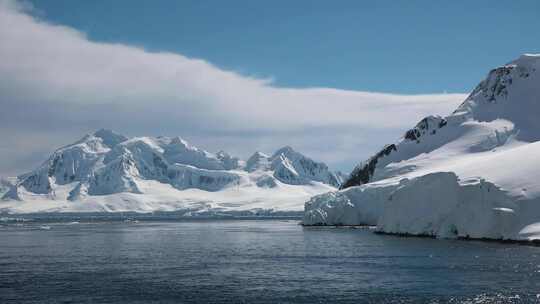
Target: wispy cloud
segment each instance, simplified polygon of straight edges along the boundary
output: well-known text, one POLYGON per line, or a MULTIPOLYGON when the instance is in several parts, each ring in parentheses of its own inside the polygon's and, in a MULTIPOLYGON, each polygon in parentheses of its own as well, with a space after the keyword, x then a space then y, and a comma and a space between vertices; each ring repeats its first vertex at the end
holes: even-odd
POLYGON ((314 157, 344 166, 360 160, 377 147, 399 135, 403 130, 425 115, 434 113, 447 114, 465 97, 461 94, 400 95, 321 88, 300 89, 275 87, 270 80, 252 77, 221 69, 203 60, 166 52, 150 52, 134 46, 89 41, 84 34, 74 29, 40 20, 28 13, 28 8, 11 1, 1 1, 0 6, 0 151, 0 174, 12 173, 33 166, 37 160, 27 161, 31 155, 44 155, 61 143, 68 143, 85 132, 102 127, 112 128, 130 135, 181 135, 211 150, 222 148, 244 156, 256 149, 273 149, 281 145, 290 144, 314 157))

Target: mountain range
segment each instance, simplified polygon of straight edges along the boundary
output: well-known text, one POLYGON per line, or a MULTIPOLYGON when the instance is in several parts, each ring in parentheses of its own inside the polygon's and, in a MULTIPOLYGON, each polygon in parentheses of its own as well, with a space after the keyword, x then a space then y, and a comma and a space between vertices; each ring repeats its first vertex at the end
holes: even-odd
POLYGON ((78 141, 55 151, 43 164, 34 170, 2 184, 7 189, 0 204, 0 211, 15 213, 19 212, 136 211, 146 212, 153 211, 216 212, 239 211, 273 212, 281 210, 292 211, 301 211, 304 202, 312 195, 334 189, 341 184, 343 177, 342 173, 330 171, 324 163, 315 161, 287 146, 280 149, 270 156, 260 152, 254 153, 246 162, 223 151, 214 154, 191 145, 180 137, 139 137, 129 138, 105 128, 85 136, 78 141))

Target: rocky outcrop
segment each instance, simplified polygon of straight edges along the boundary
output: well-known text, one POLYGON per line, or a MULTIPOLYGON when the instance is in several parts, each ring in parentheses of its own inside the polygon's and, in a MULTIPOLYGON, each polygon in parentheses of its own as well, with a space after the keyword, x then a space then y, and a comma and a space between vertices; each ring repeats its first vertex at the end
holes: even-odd
POLYGON ((437 132, 437 130, 447 125, 447 120, 439 116, 429 116, 424 118, 413 128, 407 131, 403 137, 408 140, 413 141, 420 142, 420 138, 428 134, 435 135, 437 132))
POLYGON ((345 189, 353 186, 357 186, 368 183, 373 175, 379 159, 385 156, 387 156, 393 151, 397 151, 396 145, 392 144, 386 146, 380 151, 372 157, 366 162, 359 165, 354 169, 350 175, 344 182, 339 189, 345 189))
MULTIPOLYGON (((358 165, 344 182, 340 188, 341 189, 345 189, 349 187, 362 185, 371 182, 380 159, 390 155, 392 153, 398 151, 399 144, 388 144, 380 151, 365 162, 358 165)), ((425 136, 435 136, 440 129, 446 126, 448 122, 446 119, 439 116, 429 116, 424 118, 419 122, 413 128, 406 131, 402 139, 403 142, 414 142, 419 144, 425 136)))

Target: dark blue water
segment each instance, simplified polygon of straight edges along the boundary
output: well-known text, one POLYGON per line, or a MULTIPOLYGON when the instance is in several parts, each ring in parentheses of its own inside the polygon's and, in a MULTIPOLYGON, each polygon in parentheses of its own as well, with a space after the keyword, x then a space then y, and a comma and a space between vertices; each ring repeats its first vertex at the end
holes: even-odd
POLYGON ((4 223, 0 228, 0 303, 329 303, 537 303, 540 299, 540 247, 467 241, 455 241, 375 235, 366 229, 334 228, 303 228, 294 221, 264 220, 200 220, 196 221, 171 221, 51 223, 36 222, 4 223))

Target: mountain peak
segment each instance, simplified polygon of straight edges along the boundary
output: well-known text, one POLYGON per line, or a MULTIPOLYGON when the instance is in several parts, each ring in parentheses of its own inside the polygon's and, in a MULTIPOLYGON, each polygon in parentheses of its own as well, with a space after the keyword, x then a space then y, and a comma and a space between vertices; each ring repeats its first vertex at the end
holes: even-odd
POLYGON ((254 157, 263 158, 268 158, 270 157, 266 154, 262 152, 258 151, 256 151, 250 158, 254 157))
POLYGON ((273 155, 272 157, 275 157, 281 155, 281 154, 286 155, 290 154, 291 153, 296 152, 292 147, 287 145, 277 150, 276 151, 273 155))
POLYGON ((540 63, 540 54, 524 54, 509 63, 490 70, 487 75, 453 113, 445 117, 431 115, 426 117, 405 133, 403 140, 385 146, 371 157, 357 166, 343 185, 342 188, 368 183, 396 173, 394 167, 386 165, 412 159, 424 153, 430 153, 452 142, 456 143, 456 138, 466 138, 472 142, 462 149, 469 150, 482 151, 491 149, 496 146, 503 145, 510 139, 522 142, 534 142, 540 140, 540 121, 531 113, 537 113, 540 109, 538 102, 540 95, 539 85, 540 63), (480 140, 480 129, 487 138, 480 140), (472 124, 477 133, 473 136, 471 132, 472 124))
POLYGON ((257 151, 247 160, 246 165, 246 171, 250 172, 258 170, 268 170, 270 166, 269 156, 261 152, 257 151))
POLYGON ((540 54, 536 54, 524 53, 526 54, 522 54, 518 59, 516 59, 509 64, 522 65, 524 66, 538 64, 540 61, 540 54))
POLYGON ((109 129, 105 129, 103 128, 94 132, 93 135, 94 136, 102 139, 104 144, 110 147, 112 147, 128 139, 128 138, 109 129))
POLYGON ((187 141, 182 138, 178 136, 176 136, 171 139, 171 144, 177 145, 181 145, 187 148, 192 146, 187 142, 187 141))

